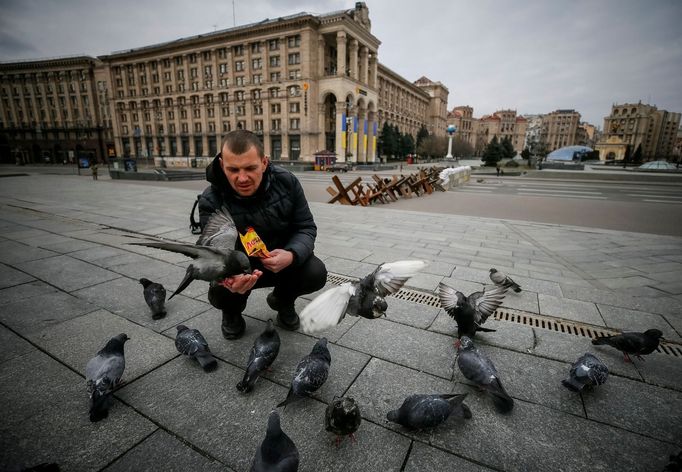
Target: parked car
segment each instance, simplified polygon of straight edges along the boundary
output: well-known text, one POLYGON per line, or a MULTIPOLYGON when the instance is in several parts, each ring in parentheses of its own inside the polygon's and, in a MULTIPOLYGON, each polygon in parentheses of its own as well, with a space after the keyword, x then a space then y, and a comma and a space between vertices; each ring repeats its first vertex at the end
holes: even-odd
POLYGON ((344 163, 335 163, 326 167, 326 171, 329 172, 346 172, 350 170, 350 166, 348 164, 344 163))

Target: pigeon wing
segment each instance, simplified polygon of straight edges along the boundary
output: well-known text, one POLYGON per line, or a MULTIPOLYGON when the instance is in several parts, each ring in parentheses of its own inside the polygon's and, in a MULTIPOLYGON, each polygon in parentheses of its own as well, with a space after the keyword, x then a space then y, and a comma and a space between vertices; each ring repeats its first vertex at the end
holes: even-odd
POLYGON ((456 290, 442 283, 439 283, 438 288, 438 293, 441 305, 441 307, 449 313, 454 310, 458 300, 457 294, 456 290))
POLYGON ((238 232, 234 221, 227 208, 223 207, 212 214, 204 228, 201 235, 196 244, 203 246, 210 246, 225 250, 234 250, 238 236, 238 232))
POLYGON ((226 254, 219 249, 210 247, 175 243, 153 242, 146 242, 144 243, 128 243, 131 245, 143 246, 165 250, 171 252, 180 253, 194 259, 205 257, 213 258, 217 255, 222 257, 226 254))
POLYGON ((389 263, 385 263, 380 266, 371 274, 373 287, 378 294, 383 297, 396 292, 401 289, 408 279, 414 276, 426 266, 426 262, 419 260, 409 260, 405 261, 400 261, 389 263))
POLYGON ((345 315, 349 300, 355 294, 356 288, 350 283, 345 283, 340 286, 332 288, 319 295, 305 307, 299 316, 303 332, 308 333, 319 332, 336 325, 342 320, 345 315))
POLYGON ((475 292, 468 297, 468 303, 474 308, 475 314, 475 321, 478 326, 482 325, 487 319, 502 303, 506 291, 507 290, 501 287, 495 287, 495 288, 481 292, 475 292))

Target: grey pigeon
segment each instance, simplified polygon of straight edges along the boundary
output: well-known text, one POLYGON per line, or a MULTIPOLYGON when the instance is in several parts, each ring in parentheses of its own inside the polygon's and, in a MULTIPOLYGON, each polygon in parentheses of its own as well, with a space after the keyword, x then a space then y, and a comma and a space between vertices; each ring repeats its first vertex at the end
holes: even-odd
POLYGON ((175 344, 176 348, 181 354, 186 355, 197 360, 205 372, 210 372, 216 369, 218 365, 216 360, 211 353, 207 342, 201 333, 196 329, 191 329, 186 326, 181 324, 176 327, 177 331, 176 335, 175 344))
POLYGON ((507 289, 511 288, 514 292, 518 293, 522 291, 521 287, 512 279, 510 277, 494 268, 491 267, 489 276, 491 281, 497 286, 507 289))
POLYGON ((634 355, 639 359, 643 361, 642 355, 646 355, 651 353, 658 348, 660 340, 663 339, 663 333, 657 329, 649 329, 643 333, 633 332, 628 332, 613 336, 603 337, 598 337, 592 340, 592 345, 609 345, 623 352, 625 362, 632 362, 630 355, 634 355))
POLYGON ((211 215, 196 245, 157 242, 135 243, 129 244, 150 247, 183 254, 195 260, 187 267, 185 276, 169 300, 182 291, 194 280, 202 280, 212 282, 217 282, 229 277, 240 274, 251 274, 251 268, 249 260, 245 253, 235 249, 238 233, 233 220, 227 209, 223 208, 211 215))
POLYGON ((165 307, 166 291, 162 284, 156 283, 144 278, 140 278, 139 281, 144 287, 143 292, 145 300, 152 312, 152 318, 155 320, 165 317, 167 313, 165 307))
POLYGON ((268 369, 278 355, 281 343, 279 335, 274 326, 272 319, 269 319, 265 329, 255 340, 250 352, 245 374, 243 380, 238 383, 236 387, 238 390, 245 393, 251 391, 261 372, 268 369))
POLYGON ((85 368, 86 385, 90 396, 90 407, 89 411, 90 421, 96 422, 108 417, 108 410, 112 401, 111 397, 113 390, 119 383, 125 368, 124 345, 129 338, 124 332, 110 339, 97 355, 88 361, 85 368))
POLYGON ((370 274, 356 282, 348 282, 328 290, 319 295, 304 308, 300 315, 301 329, 306 333, 318 332, 339 324, 346 314, 372 319, 384 316, 387 308, 385 297, 400 290, 409 278, 415 275, 427 265, 424 261, 400 261, 382 264, 370 274))
POLYGON ((469 419, 472 417, 470 409, 463 401, 468 394, 414 394, 407 397, 399 408, 388 412, 387 417, 388 420, 402 425, 408 428, 418 430, 435 427, 443 423, 451 416, 469 419))
POLYGON ((458 338, 466 337, 473 338, 477 331, 490 332, 494 332, 495 330, 481 327, 488 318, 501 304, 507 289, 496 287, 489 290, 485 289, 481 292, 474 292, 467 297, 462 293, 442 283, 439 283, 438 290, 441 305, 452 318, 456 320, 458 327, 458 338))
POLYGON ((325 413, 325 429, 330 432, 336 434, 336 445, 338 446, 343 436, 349 436, 354 443, 355 439, 354 434, 358 429, 362 421, 359 405, 352 397, 335 397, 331 403, 327 407, 325 413))
POLYGON ((294 472, 298 470, 299 462, 299 453, 294 443, 281 429, 279 413, 273 410, 269 415, 266 435, 256 452, 251 468, 251 472, 294 472))
POLYGON ((569 378, 562 380, 562 384, 569 389, 578 392, 582 391, 584 387, 600 385, 605 383, 608 377, 609 371, 607 366, 599 359, 590 353, 586 353, 578 358, 576 362, 572 364, 569 374, 569 378))
POLYGON ((481 388, 485 389, 491 394, 493 402, 498 411, 505 413, 511 411, 514 405, 513 399, 506 392, 498 376, 497 370, 491 360, 475 347, 472 340, 468 336, 463 336, 460 340, 460 345, 457 358, 457 364, 464 377, 471 381, 481 388))
POLYGON ((277 405, 277 407, 285 406, 310 394, 319 389, 327 379, 331 361, 331 356, 327 346, 327 339, 322 337, 314 346, 310 354, 306 356, 300 361, 296 367, 293 379, 289 390, 286 399, 277 405))

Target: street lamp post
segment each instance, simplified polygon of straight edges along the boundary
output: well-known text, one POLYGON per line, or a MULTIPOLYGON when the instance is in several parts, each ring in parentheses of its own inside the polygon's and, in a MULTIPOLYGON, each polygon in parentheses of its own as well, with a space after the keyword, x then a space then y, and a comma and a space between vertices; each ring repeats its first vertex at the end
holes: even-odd
POLYGON ((453 137, 457 130, 456 126, 452 125, 449 125, 446 130, 449 137, 448 146, 448 152, 446 156, 444 157, 448 158, 452 158, 452 143, 453 137))

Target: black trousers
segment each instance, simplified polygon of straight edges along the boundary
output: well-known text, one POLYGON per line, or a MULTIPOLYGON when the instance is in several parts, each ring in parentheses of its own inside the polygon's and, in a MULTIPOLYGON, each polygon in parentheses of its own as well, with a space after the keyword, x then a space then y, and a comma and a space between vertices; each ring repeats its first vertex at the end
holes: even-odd
MULTIPOLYGON (((290 266, 276 274, 264 268, 258 259, 250 258, 252 269, 260 269, 263 273, 253 288, 274 287, 273 293, 282 305, 293 305, 295 299, 304 294, 312 293, 325 286, 327 275, 327 271, 323 262, 313 254, 303 263, 294 267, 290 266)), ((251 290, 244 294, 235 293, 219 285, 213 285, 209 288, 208 299, 212 306, 231 314, 240 314, 244 311, 251 290)))

